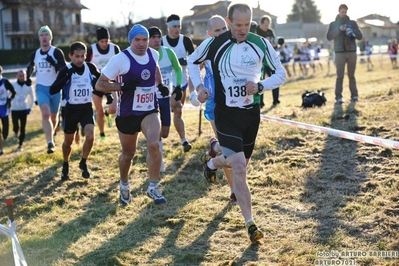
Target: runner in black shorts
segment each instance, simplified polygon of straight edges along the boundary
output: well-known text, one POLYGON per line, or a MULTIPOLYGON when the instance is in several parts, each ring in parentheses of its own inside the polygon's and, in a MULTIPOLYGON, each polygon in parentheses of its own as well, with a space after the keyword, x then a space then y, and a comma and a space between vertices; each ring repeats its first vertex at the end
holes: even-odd
POLYGON ((90 174, 87 168, 86 161, 91 151, 94 140, 94 124, 92 102, 92 86, 101 74, 94 64, 85 61, 87 49, 85 44, 81 42, 75 42, 71 44, 69 56, 71 62, 59 72, 55 81, 50 88, 50 94, 57 94, 62 88, 63 92, 62 97, 66 100, 65 111, 65 115, 63 120, 64 140, 62 147, 63 155, 63 165, 61 179, 64 181, 69 179, 69 160, 71 153, 71 146, 74 139, 79 122, 84 132, 85 140, 83 144, 82 157, 79 166, 83 178, 89 178, 90 174))
POLYGON ((133 200, 130 191, 129 171, 136 149, 138 134, 141 130, 146 140, 147 144, 147 156, 148 176, 149 184, 147 190, 147 196, 153 200, 157 204, 167 203, 159 188, 159 179, 161 163, 161 154, 159 150, 160 121, 158 111, 158 102, 156 98, 156 92, 159 90, 164 98, 169 95, 169 88, 162 84, 162 78, 158 64, 159 55, 157 51, 148 47, 149 32, 146 28, 139 24, 135 24, 130 30, 128 34, 128 39, 130 46, 112 58, 103 69, 99 80, 96 85, 96 89, 105 92, 110 92, 117 91, 119 95, 116 123, 118 130, 122 150, 119 160, 120 184, 120 191, 119 200, 122 205, 127 205, 133 200))
POLYGON ((188 58, 188 69, 192 82, 198 93, 198 100, 203 103, 210 98, 210 91, 204 86, 199 67, 202 62, 209 60, 214 74, 215 88, 215 124, 220 145, 223 155, 210 159, 204 163, 204 175, 209 180, 215 179, 216 168, 230 165, 233 172, 233 185, 235 194, 243 215, 250 239, 253 243, 264 237, 263 233, 256 225, 252 216, 252 208, 251 195, 247 181, 247 165, 253 151, 260 121, 260 95, 266 90, 272 90, 284 84, 286 77, 286 72, 280 61, 279 57, 268 40, 258 35, 249 32, 252 18, 252 8, 246 3, 233 3, 228 7, 226 20, 230 30, 221 34, 216 38, 209 38, 202 42, 198 47, 188 58), (261 81, 261 73, 263 67, 268 67, 275 73, 267 79, 261 81))
MULTIPOLYGON (((108 29, 103 27, 99 27, 96 31, 97 42, 89 46, 87 53, 86 62, 90 62, 96 65, 96 66, 101 72, 102 68, 106 65, 110 58, 120 52, 120 47, 110 41, 110 34, 108 29)), ((100 140, 103 141, 105 140, 104 126, 104 118, 106 118, 108 126, 112 126, 112 118, 109 114, 114 114, 116 110, 116 100, 113 99, 116 94, 106 93, 99 91, 93 91, 93 101, 95 109, 96 116, 96 123, 100 132, 100 140), (104 110, 103 105, 103 96, 106 96, 107 101, 106 104, 109 104, 108 109, 104 110)))

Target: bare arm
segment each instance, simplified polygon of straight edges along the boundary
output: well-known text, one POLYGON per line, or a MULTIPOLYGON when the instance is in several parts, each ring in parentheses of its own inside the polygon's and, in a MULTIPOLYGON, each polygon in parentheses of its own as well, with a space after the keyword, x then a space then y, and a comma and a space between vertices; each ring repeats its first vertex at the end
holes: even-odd
POLYGON ((163 83, 162 76, 158 65, 156 68, 155 83, 157 85, 163 83))
POLYGON ((103 74, 101 72, 101 74, 96 84, 95 89, 99 91, 106 92, 104 93, 116 91, 121 91, 121 84, 111 80, 103 74))

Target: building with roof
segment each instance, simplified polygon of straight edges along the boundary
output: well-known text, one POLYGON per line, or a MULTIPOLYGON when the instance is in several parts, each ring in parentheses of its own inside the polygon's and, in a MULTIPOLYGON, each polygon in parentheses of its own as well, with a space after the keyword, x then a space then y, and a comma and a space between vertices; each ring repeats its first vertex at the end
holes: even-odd
POLYGON ((386 44, 388 40, 394 38, 398 38, 399 34, 399 26, 391 21, 389 17, 376 14, 370 14, 370 15, 357 19, 358 26, 362 31, 365 39, 369 40, 373 44, 386 44))
MULTIPOLYGON (((227 8, 231 1, 219 1, 212 4, 204 5, 195 5, 191 10, 193 14, 189 16, 185 16, 182 20, 182 30, 189 36, 194 40, 202 40, 207 38, 206 32, 207 28, 207 23, 210 17, 214 15, 219 15, 223 17, 227 17, 227 8)), ((253 21, 259 22, 262 16, 267 15, 272 19, 271 29, 277 22, 277 17, 265 11, 260 9, 259 5, 258 3, 258 7, 252 7, 253 15, 253 21)))
POLYGON ((0 49, 24 49, 37 47, 38 43, 38 37, 37 33, 40 27, 47 24, 51 29, 53 33, 53 43, 68 43, 72 40, 82 37, 84 33, 83 23, 81 17, 81 9, 88 9, 81 4, 80 0, 0 0, 0 49))

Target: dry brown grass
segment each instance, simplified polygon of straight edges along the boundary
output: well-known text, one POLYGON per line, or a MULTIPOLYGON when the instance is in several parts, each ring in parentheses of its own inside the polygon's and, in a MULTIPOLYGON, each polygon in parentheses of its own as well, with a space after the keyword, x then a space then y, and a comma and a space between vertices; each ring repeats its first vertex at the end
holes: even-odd
MULTIPOLYGON (((17 231, 28 265, 274 265, 313 265, 321 251, 359 251, 399 250, 398 218, 399 210, 398 150, 353 141, 270 121, 262 121, 255 152, 249 166, 248 179, 252 194, 254 218, 266 236, 259 245, 250 245, 239 208, 228 204, 229 190, 226 181, 222 176, 215 185, 206 184, 202 175, 200 156, 208 147, 208 140, 212 133, 209 123, 202 121, 202 134, 198 137, 198 111, 185 111, 184 116, 188 135, 195 147, 184 155, 174 128, 164 145, 167 167, 161 181, 168 203, 161 206, 154 205, 145 195, 146 181, 145 147, 142 137, 131 171, 133 203, 123 209, 118 203, 118 170, 117 161, 120 149, 115 127, 106 129, 107 140, 101 143, 96 140, 93 152, 88 161, 92 176, 88 181, 81 178, 78 166, 81 148, 74 144, 70 170, 71 181, 60 182, 62 133, 56 136, 57 152, 52 155, 45 154, 44 136, 40 128, 39 111, 37 106, 29 117, 28 134, 24 152, 15 153, 16 145, 10 138, 5 144, 6 154, 0 157, 0 198, 14 197, 17 231)), ((376 57, 374 71, 369 71, 360 63, 356 74, 361 100, 355 104, 334 105, 334 75, 326 76, 326 71, 319 71, 307 78, 291 78, 281 89, 281 105, 271 109, 271 93, 265 94, 266 104, 263 114, 310 124, 399 141, 399 69, 392 69, 387 60, 378 62, 376 57), (308 89, 322 89, 326 94, 328 101, 325 107, 305 110, 300 108, 302 92, 308 89)), ((1 234, 0 239, 0 265, 12 265, 11 241, 1 234)), ((356 265, 399 265, 399 259, 369 257, 356 257, 356 265)), ((4 203, 0 207, 0 222, 6 225, 6 207, 4 203)), ((344 85, 344 98, 349 99, 348 82, 345 76, 344 85)))

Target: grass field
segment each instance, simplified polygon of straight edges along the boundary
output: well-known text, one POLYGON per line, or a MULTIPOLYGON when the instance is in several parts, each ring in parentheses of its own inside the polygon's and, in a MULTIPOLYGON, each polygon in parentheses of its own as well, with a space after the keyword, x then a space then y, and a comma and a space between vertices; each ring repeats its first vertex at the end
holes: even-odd
MULTIPOLYGON (((249 165, 248 180, 252 194, 254 219, 266 235, 260 244, 250 244, 239 206, 231 206, 228 202, 230 191, 220 169, 217 184, 208 184, 203 177, 200 155, 208 149, 209 139, 213 134, 209 123, 203 118, 199 135, 198 110, 185 110, 184 115, 187 135, 194 148, 188 153, 184 154, 176 132, 172 126, 170 137, 164 141, 166 172, 160 176, 163 192, 169 202, 158 207, 145 194, 147 186, 146 153, 144 138, 140 136, 138 148, 130 173, 133 201, 128 207, 121 207, 118 202, 119 186, 118 157, 121 152, 116 127, 106 128, 107 140, 100 143, 97 127, 95 144, 88 162, 91 178, 87 180, 82 178, 78 167, 82 146, 74 143, 70 165, 70 181, 60 181, 62 162, 61 146, 63 139, 61 131, 56 136, 56 153, 46 155, 46 145, 41 128, 39 109, 35 106, 28 118, 27 135, 23 152, 16 153, 17 144, 12 138, 12 130, 4 144, 6 153, 0 157, 0 224, 7 225, 6 196, 14 198, 17 233, 28 264, 42 266, 93 265, 314 265, 322 259, 342 259, 341 265, 399 265, 399 258, 388 258, 378 251, 399 251, 399 162, 397 149, 354 141, 275 122, 262 120, 253 157, 249 165)), ((327 76, 326 66, 307 77, 292 76, 280 90, 280 105, 273 108, 271 92, 265 92, 266 106, 261 110, 264 115, 380 138, 399 141, 399 69, 392 69, 388 58, 375 56, 373 71, 368 71, 365 64, 358 64, 356 75, 359 92, 359 102, 349 102, 348 78, 344 78, 344 96, 347 102, 342 105, 335 104, 334 95, 335 76, 333 68, 327 76), (328 100, 323 108, 301 109, 301 95, 304 90, 322 89, 328 100)), ((0 266, 13 265, 11 240, 0 234, 0 266)))

